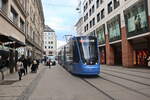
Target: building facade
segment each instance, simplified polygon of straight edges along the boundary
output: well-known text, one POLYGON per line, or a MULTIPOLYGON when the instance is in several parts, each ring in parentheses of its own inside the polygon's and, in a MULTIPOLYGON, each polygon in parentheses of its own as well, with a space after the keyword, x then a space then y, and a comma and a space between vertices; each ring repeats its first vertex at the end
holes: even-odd
POLYGON ((130 66, 147 66, 147 58, 150 54, 150 0, 86 0, 82 3, 83 7, 83 23, 82 25, 84 29, 83 35, 93 35, 97 36, 99 44, 99 48, 101 60, 101 63, 111 65, 121 65, 129 67, 130 66))
POLYGON ((57 38, 54 30, 52 29, 47 25, 45 25, 44 33, 43 37, 44 43, 44 47, 43 45, 44 49, 44 55, 47 56, 56 56, 57 51, 56 53, 57 47, 57 38))
POLYGON ((39 59, 42 57, 43 49, 43 37, 42 37, 44 29, 44 18, 42 5, 41 0, 0 0, 0 50, 1 52, 5 52, 7 54, 4 54, 0 53, 3 59, 6 59, 5 55, 9 54, 9 60, 13 62, 10 65, 11 72, 13 72, 13 66, 16 62, 16 61, 19 56, 19 54, 17 53, 23 54, 27 57, 31 56, 30 57, 39 59))
POLYGON ((42 5, 41 0, 21 0, 25 2, 26 2, 26 9, 28 16, 26 20, 26 44, 27 44, 26 48, 25 52, 26 50, 26 56, 29 56, 33 58, 31 59, 40 59, 42 58, 43 50, 43 40, 44 24, 44 17, 42 5))
POLYGON ((78 35, 82 35, 84 31, 83 28, 82 23, 83 25, 83 17, 81 17, 78 21, 75 26, 76 27, 76 31, 78 35))

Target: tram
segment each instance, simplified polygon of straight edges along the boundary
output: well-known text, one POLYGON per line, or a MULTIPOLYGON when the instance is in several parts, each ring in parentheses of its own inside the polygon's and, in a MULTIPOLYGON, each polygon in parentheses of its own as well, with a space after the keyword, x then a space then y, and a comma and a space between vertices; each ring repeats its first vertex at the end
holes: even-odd
POLYGON ((58 63, 63 66, 66 70, 74 74, 83 75, 98 75, 100 72, 100 62, 99 58, 97 38, 93 36, 75 36, 77 37, 72 37, 66 45, 60 48, 60 51, 58 53, 58 63))

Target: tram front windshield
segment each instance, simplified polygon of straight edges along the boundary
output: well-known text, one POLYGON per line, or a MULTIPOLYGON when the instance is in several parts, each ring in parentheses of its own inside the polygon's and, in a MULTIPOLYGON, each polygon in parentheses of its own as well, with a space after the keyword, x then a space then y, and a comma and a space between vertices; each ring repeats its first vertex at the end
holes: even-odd
POLYGON ((80 37, 79 40, 78 44, 79 42, 79 47, 82 61, 83 63, 89 65, 93 65, 98 63, 98 54, 97 43, 97 39, 94 37, 80 37))

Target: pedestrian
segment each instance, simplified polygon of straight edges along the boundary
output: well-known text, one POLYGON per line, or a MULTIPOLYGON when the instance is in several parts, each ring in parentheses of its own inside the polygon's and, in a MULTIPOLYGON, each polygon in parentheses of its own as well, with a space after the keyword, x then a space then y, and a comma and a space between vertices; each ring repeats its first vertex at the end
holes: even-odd
POLYGON ((25 76, 25 71, 22 61, 19 59, 17 62, 17 66, 18 70, 19 80, 21 80, 23 72, 25 76))
POLYGON ((48 61, 48 65, 50 69, 51 67, 52 63, 50 58, 48 61))
POLYGON ((148 65, 149 68, 150 66, 150 55, 147 59, 148 65))
POLYGON ((37 71, 37 64, 36 60, 33 60, 31 70, 32 73, 36 73, 37 71))
POLYGON ((37 65, 37 70, 39 66, 39 62, 40 63, 38 59, 36 60, 37 64, 36 67, 37 65))
POLYGON ((22 62, 23 62, 23 64, 25 71, 26 75, 28 72, 28 67, 27 69, 28 63, 28 61, 26 57, 25 57, 22 62))

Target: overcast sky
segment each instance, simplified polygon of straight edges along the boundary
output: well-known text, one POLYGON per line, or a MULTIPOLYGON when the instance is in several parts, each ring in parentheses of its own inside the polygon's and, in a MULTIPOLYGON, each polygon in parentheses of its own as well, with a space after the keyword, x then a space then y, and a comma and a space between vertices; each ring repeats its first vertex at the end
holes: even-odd
POLYGON ((76 8, 78 4, 78 0, 42 0, 44 13, 45 19, 45 24, 50 26, 51 28, 55 30, 57 36, 57 40, 58 40, 60 44, 60 41, 65 41, 64 35, 73 34, 73 35, 76 34, 74 26, 76 23, 79 17, 79 13, 76 10, 76 8))

